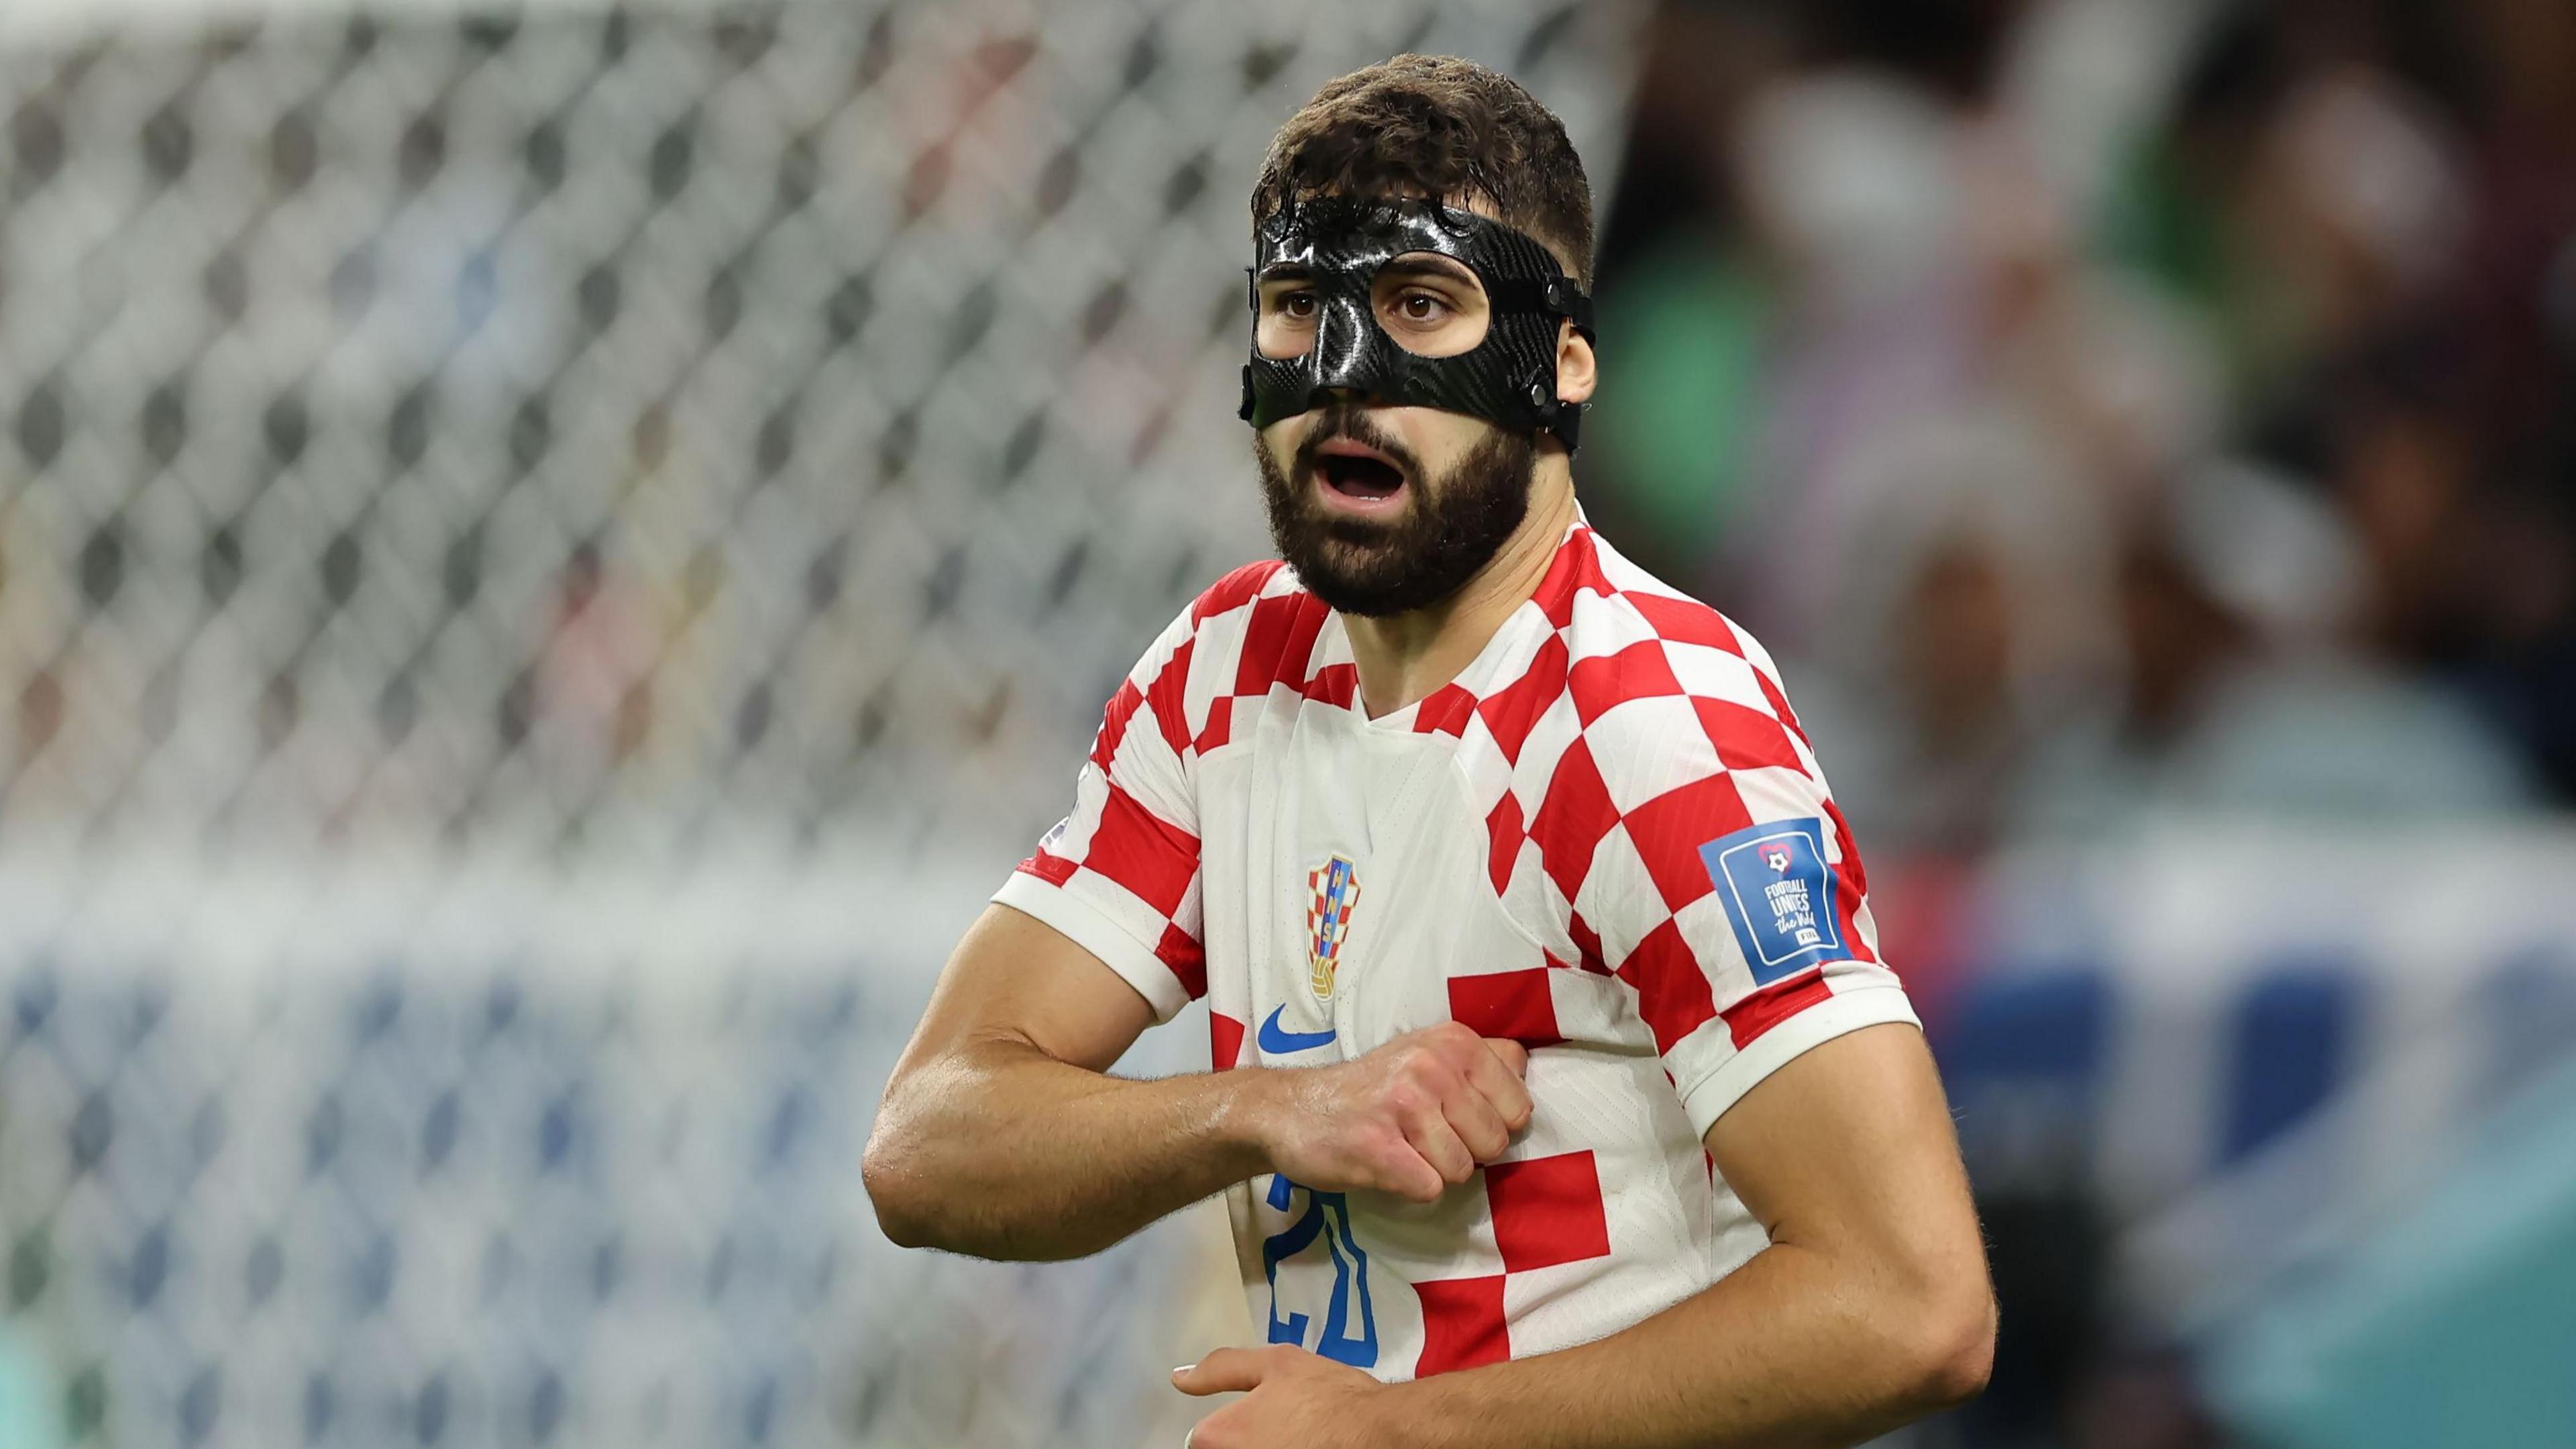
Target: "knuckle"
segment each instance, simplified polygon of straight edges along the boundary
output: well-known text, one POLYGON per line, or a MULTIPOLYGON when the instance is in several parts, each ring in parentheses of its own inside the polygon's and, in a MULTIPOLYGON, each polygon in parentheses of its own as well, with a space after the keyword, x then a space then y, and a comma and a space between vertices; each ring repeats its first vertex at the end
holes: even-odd
POLYGON ((1406 1080, 1426 1090, 1435 1090, 1458 1080, 1458 1073, 1442 1058, 1430 1053, 1421 1053, 1408 1060, 1405 1065, 1403 1075, 1406 1080))

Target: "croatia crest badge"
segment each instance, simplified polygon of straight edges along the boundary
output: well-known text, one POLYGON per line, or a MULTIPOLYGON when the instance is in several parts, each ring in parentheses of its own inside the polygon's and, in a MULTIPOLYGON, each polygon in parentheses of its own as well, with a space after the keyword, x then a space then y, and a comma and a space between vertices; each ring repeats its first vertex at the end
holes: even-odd
POLYGON ((1311 990, 1319 1001, 1330 1001, 1335 985, 1339 954, 1348 935, 1351 914, 1361 891, 1353 862, 1337 853, 1324 864, 1308 872, 1309 896, 1307 917, 1311 990))

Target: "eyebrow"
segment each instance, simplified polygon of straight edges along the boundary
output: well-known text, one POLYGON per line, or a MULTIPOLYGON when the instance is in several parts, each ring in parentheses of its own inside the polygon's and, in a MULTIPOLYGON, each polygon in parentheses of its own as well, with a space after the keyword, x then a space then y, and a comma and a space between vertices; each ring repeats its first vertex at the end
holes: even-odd
POLYGON ((1380 270, 1400 274, 1433 274, 1458 282, 1480 285, 1474 273, 1467 267, 1449 258, 1433 253, 1426 253, 1391 260, 1380 270))
POLYGON ((1256 281, 1261 283, 1311 280, 1313 273, 1307 264, 1300 262, 1278 262, 1263 268, 1256 277, 1256 281))

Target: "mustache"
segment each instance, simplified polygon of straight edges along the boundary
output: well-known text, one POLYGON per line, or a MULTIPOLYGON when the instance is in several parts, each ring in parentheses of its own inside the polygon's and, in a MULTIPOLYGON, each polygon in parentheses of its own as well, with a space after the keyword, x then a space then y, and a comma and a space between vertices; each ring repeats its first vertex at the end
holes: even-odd
POLYGON ((1301 479, 1311 476, 1318 463, 1320 446, 1336 439, 1347 439, 1378 451, 1395 464, 1408 480, 1419 480, 1424 476, 1417 456, 1358 405, 1343 402, 1320 410, 1299 441, 1291 460, 1295 476, 1301 479))

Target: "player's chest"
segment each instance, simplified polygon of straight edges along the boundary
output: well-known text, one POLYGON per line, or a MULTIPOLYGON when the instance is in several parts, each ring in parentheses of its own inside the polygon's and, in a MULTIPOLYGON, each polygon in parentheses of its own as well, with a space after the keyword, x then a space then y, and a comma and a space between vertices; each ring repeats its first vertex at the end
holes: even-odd
POLYGON ((1208 968, 1213 1005, 1247 1023, 1246 1063, 1305 1064, 1355 1056, 1396 1035, 1450 1018, 1449 979, 1536 958, 1535 950, 1510 926, 1490 886, 1484 830, 1468 810, 1453 775, 1448 739, 1345 728, 1273 731, 1233 762, 1239 773, 1221 801, 1203 801, 1208 968))

